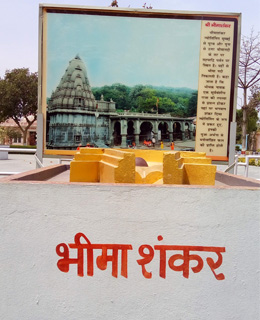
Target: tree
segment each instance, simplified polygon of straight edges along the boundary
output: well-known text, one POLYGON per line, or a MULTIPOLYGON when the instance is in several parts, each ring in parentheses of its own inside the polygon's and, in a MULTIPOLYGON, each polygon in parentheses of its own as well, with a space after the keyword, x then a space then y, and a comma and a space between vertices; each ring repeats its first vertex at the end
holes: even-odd
POLYGON ((136 91, 136 103, 137 111, 140 112, 152 112, 154 108, 156 108, 157 97, 155 95, 155 90, 148 87, 144 87, 137 93, 136 91))
MULTIPOLYGON (((247 112, 246 119, 247 117, 246 127, 246 131, 250 138, 253 134, 257 129, 257 125, 258 115, 256 110, 251 108, 249 108, 245 111, 247 112)), ((240 109, 236 111, 237 127, 236 143, 240 144, 242 139, 242 135, 243 115, 243 111, 244 110, 240 109)))
POLYGON ((8 144, 13 144, 13 140, 16 139, 16 140, 21 138, 22 136, 21 132, 18 129, 10 127, 6 127, 8 128, 3 128, 3 130, 0 135, 2 138, 2 139, 4 143, 6 138, 8 139, 8 144))
POLYGON ((104 86, 100 88, 92 88, 92 91, 94 95, 97 100, 100 100, 102 95, 103 95, 103 99, 106 101, 110 101, 111 98, 116 104, 116 109, 122 110, 126 110, 130 109, 130 103, 129 96, 130 88, 124 85, 119 83, 115 83, 110 86, 104 86))
POLYGON ((138 84, 140 85, 135 85, 131 90, 129 94, 130 104, 132 110, 138 109, 136 108, 140 105, 137 102, 138 97, 142 94, 139 93, 146 87, 144 85, 138 84))
POLYGON ((0 127, 0 144, 4 144, 3 145, 5 144, 5 140, 7 135, 6 132, 6 128, 0 127))
POLYGON ((7 120, 8 118, 12 118, 20 129, 23 135, 24 144, 26 144, 26 140, 27 132, 30 127, 36 119, 37 115, 37 99, 38 81, 38 77, 37 73, 30 73, 28 68, 23 68, 19 69, 14 69, 11 71, 6 71, 5 76, 2 80, 0 77, 0 122, 7 120), (24 127, 21 126, 20 122, 23 117, 28 124, 24 127), (32 115, 32 119, 28 118, 32 115))
POLYGON ((259 111, 260 111, 260 88, 257 86, 255 86, 251 88, 251 95, 249 103, 249 108, 252 109, 259 111))
POLYGON ((160 114, 165 113, 176 113, 175 103, 169 98, 165 97, 166 98, 160 98, 159 101, 158 111, 160 114))
POLYGON ((197 102, 198 92, 193 92, 189 101, 188 106, 188 111, 187 116, 193 117, 196 116, 197 110, 197 102))
POLYGON ((239 70, 238 87, 243 90, 243 102, 242 111, 243 115, 242 124, 242 150, 244 151, 246 148, 246 134, 248 109, 251 107, 248 103, 248 89, 253 88, 257 85, 260 80, 260 34, 254 35, 253 29, 249 37, 243 36, 242 39, 240 55, 239 66, 239 70))

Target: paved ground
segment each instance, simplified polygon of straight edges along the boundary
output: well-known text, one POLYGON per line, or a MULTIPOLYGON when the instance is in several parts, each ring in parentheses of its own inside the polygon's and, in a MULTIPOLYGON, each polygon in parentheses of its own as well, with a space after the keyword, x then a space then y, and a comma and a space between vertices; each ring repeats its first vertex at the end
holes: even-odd
MULTIPOLYGON (((34 155, 28 154, 9 154, 8 156, 8 160, 0 160, 0 177, 1 177, 5 176, 1 173, 6 172, 20 173, 36 169, 36 161, 34 157, 34 155)), ((54 165, 59 163, 59 159, 44 159, 43 163, 45 167, 46 166, 54 165)))
MULTIPOLYGON (((3 172, 9 172, 18 173, 36 169, 36 162, 34 156, 35 155, 25 154, 9 154, 8 160, 0 160, 0 172, 0 178, 6 176, 6 175, 1 174, 3 172)), ((249 166, 249 178, 251 178, 260 180, 260 167, 253 166, 249 166)), ((59 162, 59 160, 54 158, 45 158, 43 162, 44 166, 48 166, 52 165, 60 163, 59 162)), ((245 168, 240 166, 239 168, 238 166, 238 175, 244 176, 245 168)), ((217 165, 217 170, 220 171, 224 171, 227 167, 227 165, 217 165)))

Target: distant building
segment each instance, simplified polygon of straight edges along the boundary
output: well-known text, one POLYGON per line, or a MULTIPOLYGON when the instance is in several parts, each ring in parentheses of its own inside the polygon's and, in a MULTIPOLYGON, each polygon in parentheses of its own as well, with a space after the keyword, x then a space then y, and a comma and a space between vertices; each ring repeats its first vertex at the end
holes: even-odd
POLYGON ((154 114, 125 112, 117 114, 114 100, 104 101, 103 97, 97 101, 92 93, 85 65, 78 55, 70 63, 59 83, 48 102, 47 113, 47 126, 46 130, 47 134, 46 140, 48 149, 74 149, 80 145, 84 146, 88 143, 93 143, 99 146, 105 145, 126 147, 128 143, 135 141, 136 145, 146 139, 150 139, 154 136, 156 140, 161 139, 166 139, 170 140, 177 139, 194 139, 193 130, 194 132, 193 117, 188 119, 173 117, 168 114, 154 114))
MULTIPOLYGON (((4 134, 1 135, 1 139, 0 144, 11 145, 11 144, 22 145, 24 144, 23 137, 23 135, 19 127, 14 120, 11 118, 0 124, 0 128, 6 129, 5 130, 4 134)), ((30 146, 36 145, 36 136, 37 124, 37 120, 35 120, 28 130, 27 133, 25 144, 28 145, 32 145, 30 146)), ((22 118, 20 122, 21 127, 25 128, 28 124, 26 120, 27 119, 22 118)), ((29 120, 32 120, 32 116, 29 116, 29 120)))

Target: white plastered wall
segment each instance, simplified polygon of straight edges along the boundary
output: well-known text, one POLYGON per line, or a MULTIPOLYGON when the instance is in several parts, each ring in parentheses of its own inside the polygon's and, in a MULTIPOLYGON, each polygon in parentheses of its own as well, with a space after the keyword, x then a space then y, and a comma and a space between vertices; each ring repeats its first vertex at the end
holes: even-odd
POLYGON ((33 183, 0 183, 0 230, 1 242, 0 263, 1 267, 0 286, 0 319, 7 319, 188 319, 226 319, 259 319, 259 277, 260 261, 259 190, 254 189, 189 187, 168 187, 92 185, 33 183), (133 250, 128 252, 128 278, 111 276, 111 261, 106 271, 102 271, 94 266, 94 277, 78 277, 76 266, 71 266, 68 273, 61 272, 57 267, 58 257, 55 250, 59 243, 73 243, 75 234, 79 232, 84 233, 92 243, 111 243, 132 244, 133 250), (152 279, 145 279, 136 260, 141 258, 138 253, 138 249, 141 244, 158 245, 156 244, 225 247, 226 251, 223 255, 223 263, 216 272, 225 274, 225 280, 217 281, 206 262, 200 273, 191 272, 188 279, 184 278, 181 272, 176 272, 167 267, 165 280, 159 276, 159 256, 157 251, 152 262, 145 267, 152 272, 152 279), (164 240, 158 243, 157 235, 163 236, 164 240))

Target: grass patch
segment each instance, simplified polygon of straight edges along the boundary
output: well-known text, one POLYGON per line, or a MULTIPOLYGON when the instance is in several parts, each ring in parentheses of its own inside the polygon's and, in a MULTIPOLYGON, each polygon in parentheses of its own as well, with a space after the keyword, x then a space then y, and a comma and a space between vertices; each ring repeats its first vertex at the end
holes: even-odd
MULTIPOLYGON (((256 166, 260 166, 260 160, 258 159, 249 159, 249 165, 256 166)), ((245 163, 245 159, 246 158, 242 157, 238 159, 238 162, 245 163)))
POLYGON ((35 146, 23 145, 10 145, 10 148, 25 149, 35 149, 38 148, 34 145, 35 146))

